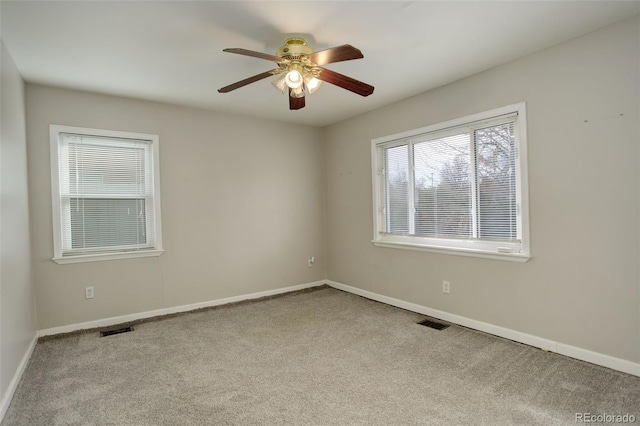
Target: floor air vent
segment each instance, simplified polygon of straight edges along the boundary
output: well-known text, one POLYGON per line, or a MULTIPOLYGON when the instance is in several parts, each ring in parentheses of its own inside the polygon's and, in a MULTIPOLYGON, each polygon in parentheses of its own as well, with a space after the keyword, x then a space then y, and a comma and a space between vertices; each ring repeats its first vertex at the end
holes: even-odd
POLYGON ((428 319, 426 319, 422 321, 417 324, 423 325, 437 330, 442 330, 448 327, 449 327, 449 325, 432 321, 428 319))
POLYGON ((112 335, 130 332, 133 331, 133 327, 124 327, 122 328, 114 329, 100 332, 101 337, 111 336, 112 335))

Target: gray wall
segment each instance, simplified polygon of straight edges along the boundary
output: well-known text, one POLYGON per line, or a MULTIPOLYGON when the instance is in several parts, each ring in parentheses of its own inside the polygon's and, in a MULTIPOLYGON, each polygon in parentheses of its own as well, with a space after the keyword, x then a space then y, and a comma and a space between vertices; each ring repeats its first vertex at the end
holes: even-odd
POLYGON ((29 229, 29 209, 27 189, 27 167, 25 117, 25 100, 24 83, 11 57, 4 44, 0 42, 1 57, 0 64, 1 109, 0 116, 0 305, 0 401, 4 401, 9 386, 16 373, 20 363, 36 334, 35 311, 32 280, 29 229))
POLYGON ((37 295, 38 327, 42 329, 269 290, 321 280, 325 278, 323 145, 321 129, 156 103, 27 84, 27 129, 32 231, 33 269, 37 295), (160 142, 160 171, 164 254, 157 257, 59 265, 52 261, 53 253, 49 148, 49 124, 54 124, 158 134, 160 142), (95 299, 85 300, 83 290, 87 286, 95 286, 95 299), (316 265, 309 269, 306 259, 316 256, 316 265))
POLYGON ((640 362, 639 198, 639 26, 637 17, 457 82, 326 128, 327 233, 328 279, 417 304, 635 362, 640 362), (524 264, 377 247, 372 245, 371 139, 519 102, 527 101, 528 125, 528 153, 532 260, 524 264), (451 295, 441 292, 441 281, 451 281, 451 295))

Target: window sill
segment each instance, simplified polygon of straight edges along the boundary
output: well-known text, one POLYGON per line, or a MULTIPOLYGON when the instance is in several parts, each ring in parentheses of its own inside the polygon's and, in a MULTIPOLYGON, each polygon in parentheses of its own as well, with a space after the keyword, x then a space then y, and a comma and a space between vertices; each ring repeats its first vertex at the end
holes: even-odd
POLYGON ((373 240, 372 242, 375 246, 389 248, 423 251, 436 253, 472 257, 508 261, 522 263, 526 262, 532 257, 528 255, 517 253, 501 253, 460 248, 438 247, 415 244, 373 240))
POLYGON ((59 264, 64 264, 99 261, 113 260, 146 257, 156 257, 161 255, 165 251, 161 249, 154 249, 150 250, 146 250, 126 252, 103 253, 76 255, 52 258, 53 261, 59 264))

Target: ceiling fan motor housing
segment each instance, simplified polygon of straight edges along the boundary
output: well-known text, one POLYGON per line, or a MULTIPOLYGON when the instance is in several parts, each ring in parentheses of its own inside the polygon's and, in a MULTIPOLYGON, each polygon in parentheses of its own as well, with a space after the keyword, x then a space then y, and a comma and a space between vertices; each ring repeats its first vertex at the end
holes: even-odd
POLYGON ((310 55, 314 51, 307 44, 304 38, 297 37, 293 37, 285 40, 284 44, 277 50, 277 56, 284 58, 299 57, 305 55, 310 55))

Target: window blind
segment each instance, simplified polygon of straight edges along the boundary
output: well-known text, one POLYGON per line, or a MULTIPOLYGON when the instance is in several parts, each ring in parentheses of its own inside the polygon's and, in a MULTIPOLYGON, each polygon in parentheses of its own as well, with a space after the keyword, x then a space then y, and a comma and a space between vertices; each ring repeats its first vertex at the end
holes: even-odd
POLYGON ((61 207, 61 223, 63 255, 110 251, 136 250, 153 247, 155 240, 154 229, 154 199, 153 173, 150 141, 61 133, 59 137, 59 172, 61 207))
POLYGON ((416 213, 415 218, 415 234, 428 237, 472 238, 471 208, 471 190, 470 137, 467 132, 414 144, 414 166, 415 204, 416 213))
POLYGON ((513 121, 508 123, 481 128, 474 131, 477 172, 477 196, 478 204, 477 209, 478 219, 477 230, 478 238, 485 239, 514 241, 518 240, 517 229, 516 168, 515 162, 516 158, 514 126, 513 121))
POLYGON ((419 136, 402 145, 392 144, 384 149, 385 190, 386 206, 386 233, 412 235, 421 237, 470 240, 519 241, 516 181, 515 115, 483 121, 419 136))
POLYGON ((400 234, 406 234, 410 233, 409 201, 409 149, 408 145, 400 145, 402 146, 393 147, 386 150, 385 161, 387 197, 386 209, 387 213, 387 228, 390 232, 400 234))

